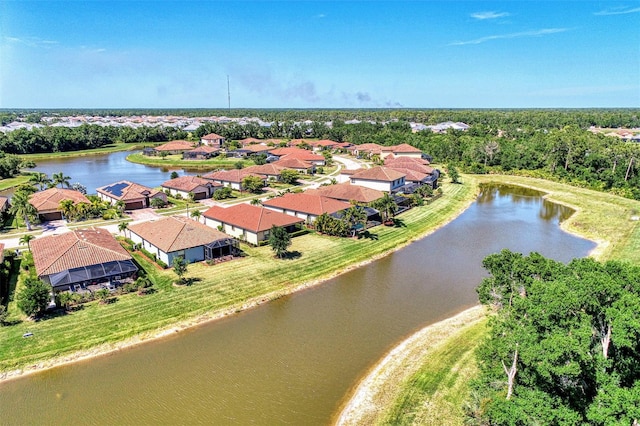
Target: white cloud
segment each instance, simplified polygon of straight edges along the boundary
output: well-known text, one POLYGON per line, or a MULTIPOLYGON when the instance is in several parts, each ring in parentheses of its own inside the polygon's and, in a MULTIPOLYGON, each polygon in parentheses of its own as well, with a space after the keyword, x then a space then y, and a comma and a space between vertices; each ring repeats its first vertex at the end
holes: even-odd
POLYGON ((616 8, 599 11, 600 12, 595 12, 594 15, 599 16, 619 15, 635 13, 639 13, 640 11, 640 7, 633 8, 625 7, 619 7, 621 8, 616 8))
POLYGON ((506 17, 511 15, 507 12, 483 11, 485 12, 480 12, 472 13, 470 16, 473 18, 480 20, 496 19, 506 17))
POLYGON ((321 19, 326 17, 326 14, 322 13, 321 13, 317 15, 316 14, 316 18, 321 19))
POLYGON ((51 40, 41 39, 37 37, 30 37, 24 38, 5 36, 3 38, 5 42, 21 44, 31 47, 43 47, 48 48, 59 44, 59 42, 51 40))
POLYGON ((551 28, 545 29, 506 34, 496 35, 487 36, 476 39, 465 41, 452 42, 448 45, 455 46, 476 44, 480 44, 488 41, 504 39, 522 38, 529 37, 537 37, 564 32, 570 30, 566 28, 551 28))

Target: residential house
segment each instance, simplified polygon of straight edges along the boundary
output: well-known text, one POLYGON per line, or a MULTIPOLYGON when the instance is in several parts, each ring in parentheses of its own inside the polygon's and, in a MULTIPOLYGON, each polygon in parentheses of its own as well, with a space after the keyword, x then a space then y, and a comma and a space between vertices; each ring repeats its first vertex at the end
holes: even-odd
POLYGON ((327 140, 325 139, 326 140, 313 141, 309 142, 313 148, 314 151, 331 150, 335 149, 338 146, 338 142, 336 142, 331 140, 327 140))
POLYGON ((266 186, 266 182, 267 176, 246 171, 246 169, 235 169, 231 170, 225 170, 208 173, 201 177, 205 179, 221 185, 230 187, 236 190, 242 190, 242 181, 245 177, 250 175, 260 177, 263 181, 263 185, 266 186))
POLYGON ((98 188, 96 189, 98 197, 114 205, 119 201, 123 201, 125 205, 125 210, 132 210, 136 209, 147 208, 151 206, 151 200, 155 198, 160 198, 165 204, 168 198, 164 192, 135 183, 123 180, 118 182, 98 188))
POLYGON ((225 141, 224 137, 214 133, 211 133, 201 137, 201 144, 219 149, 223 147, 225 141))
POLYGON ((269 163, 271 164, 257 165, 248 167, 243 170, 244 172, 258 174, 256 175, 266 176, 270 180, 277 181, 281 180, 281 173, 284 168, 274 163, 269 163))
POLYGON ((35 207, 41 221, 46 221, 59 220, 63 219, 63 214, 59 207, 62 200, 71 200, 74 205, 82 203, 86 203, 90 204, 90 200, 83 194, 76 190, 53 187, 46 190, 37 192, 31 195, 28 202, 35 207))
POLYGON ((218 228, 229 235, 252 244, 257 245, 262 241, 268 240, 270 231, 273 226, 283 227, 289 232, 295 232, 305 220, 261 207, 255 206, 248 204, 238 204, 225 208, 217 206, 212 207, 204 212, 205 224, 214 228, 218 228))
POLYGON ((181 154, 185 152, 193 149, 195 144, 191 142, 184 140, 174 140, 158 146, 154 148, 155 155, 160 155, 161 153, 172 154, 181 154))
POLYGON ((183 159, 188 160, 205 160, 210 158, 219 153, 220 149, 216 147, 204 145, 202 145, 182 153, 183 159))
POLYGON ((397 158, 414 158, 421 159, 423 155, 421 150, 410 145, 405 143, 390 147, 384 147, 392 149, 388 150, 383 149, 383 156, 387 155, 392 154, 397 158))
POLYGON ((298 148, 290 147, 292 148, 280 148, 271 150, 271 154, 280 157, 281 160, 285 158, 290 159, 294 158, 299 160, 308 162, 317 166, 325 166, 326 160, 324 156, 311 152, 311 151, 298 148))
POLYGON ((30 242, 30 246, 37 275, 41 279, 52 286, 55 291, 80 290, 90 285, 107 284, 134 276, 138 270, 130 255, 108 231, 99 229, 85 229, 36 238, 30 242))
POLYGON ((237 241, 224 233, 184 216, 171 216, 130 225, 127 231, 132 241, 151 253, 155 254, 159 259, 171 267, 174 258, 181 257, 190 263, 213 259, 223 256, 237 254, 239 250, 237 241))
POLYGON ((197 200, 211 198, 217 187, 221 187, 222 185, 200 177, 194 176, 183 176, 166 181, 161 186, 169 191, 172 196, 180 196, 183 198, 187 198, 190 192, 194 194, 194 199, 197 200))
POLYGON ((349 183, 341 183, 333 185, 321 186, 316 189, 311 189, 304 192, 308 194, 317 194, 331 198, 348 202, 354 202, 362 204, 369 204, 383 197, 384 193, 381 191, 358 185, 353 185, 349 183))
POLYGON ((333 214, 342 211, 351 207, 350 203, 316 194, 300 193, 288 193, 280 197, 277 197, 267 200, 262 203, 265 208, 303 219, 307 223, 313 223, 322 213, 333 214))
POLYGON ((296 158, 289 158, 285 156, 281 159, 274 162, 272 164, 282 168, 287 169, 295 170, 303 174, 313 174, 316 172, 316 168, 315 164, 296 158))
POLYGON ((394 191, 404 186, 406 174, 397 171, 383 166, 378 166, 368 169, 364 169, 352 175, 350 178, 351 184, 358 185, 381 191, 390 192, 394 191))
POLYGON ((430 161, 423 156, 419 158, 417 157, 408 157, 406 156, 402 157, 398 157, 392 154, 384 158, 384 166, 390 166, 394 165, 398 163, 410 163, 422 165, 430 165, 430 161))

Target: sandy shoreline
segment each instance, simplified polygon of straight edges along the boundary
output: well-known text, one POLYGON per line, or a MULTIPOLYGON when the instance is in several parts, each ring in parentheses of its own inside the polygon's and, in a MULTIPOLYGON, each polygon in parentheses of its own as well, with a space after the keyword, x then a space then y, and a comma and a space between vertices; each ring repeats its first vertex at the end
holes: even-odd
POLYGON ((452 317, 430 325, 415 333, 395 347, 365 375, 336 419, 336 424, 342 426, 371 424, 386 407, 384 403, 393 400, 400 388, 399 384, 412 375, 420 366, 419 362, 435 346, 449 338, 452 334, 464 327, 481 321, 486 315, 485 308, 478 305, 461 312, 452 317))
POLYGON ((160 339, 178 332, 224 318, 230 315, 254 308, 275 299, 311 288, 352 270, 362 267, 401 249, 416 241, 426 237, 454 220, 468 208, 475 200, 475 196, 463 204, 444 221, 439 225, 419 235, 408 240, 392 249, 366 260, 335 271, 322 278, 302 283, 285 290, 280 290, 251 299, 241 304, 232 306, 220 311, 211 312, 186 320, 180 321, 168 327, 145 333, 117 342, 97 346, 93 348, 76 352, 44 361, 22 368, 0 372, 0 383, 19 378, 46 370, 97 357, 111 354, 138 345, 160 339))

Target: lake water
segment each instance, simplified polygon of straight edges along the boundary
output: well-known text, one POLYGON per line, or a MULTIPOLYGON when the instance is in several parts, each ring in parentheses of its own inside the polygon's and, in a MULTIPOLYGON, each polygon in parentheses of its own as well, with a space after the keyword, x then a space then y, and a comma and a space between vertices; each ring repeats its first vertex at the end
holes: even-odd
POLYGON ((594 243, 568 235, 559 229, 560 220, 572 214, 570 209, 544 201, 538 193, 520 188, 486 187, 472 206, 454 221, 431 235, 374 263, 342 275, 314 288, 279 299, 251 310, 162 339, 95 359, 45 371, 0 385, 3 424, 9 424, 274 424, 321 425, 330 423, 353 388, 374 364, 403 339, 425 326, 451 316, 477 303, 475 288, 485 274, 480 263, 485 256, 505 248, 526 253, 536 251, 561 261, 584 256, 594 247, 594 243))

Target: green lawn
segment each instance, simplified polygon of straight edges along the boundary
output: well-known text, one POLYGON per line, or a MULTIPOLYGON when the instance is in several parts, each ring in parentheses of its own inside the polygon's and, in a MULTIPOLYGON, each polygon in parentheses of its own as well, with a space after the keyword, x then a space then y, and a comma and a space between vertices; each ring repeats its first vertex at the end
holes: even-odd
POLYGON ((172 287, 175 276, 171 270, 161 271, 152 266, 148 268, 156 283, 157 293, 140 297, 135 294, 120 296, 115 304, 101 305, 94 302, 73 313, 37 322, 23 321, 16 325, 0 328, 0 372, 32 365, 48 359, 98 347, 109 348, 112 344, 135 336, 144 338, 179 322, 188 322, 200 317, 213 317, 223 312, 234 312, 253 302, 272 299, 295 289, 298 285, 331 276, 336 271, 383 254, 411 240, 418 238, 452 218, 475 198, 475 185, 446 185, 444 189, 445 196, 428 205, 414 209, 400 216, 405 226, 397 228, 380 226, 369 231, 374 239, 363 238, 355 240, 320 236, 312 233, 294 239, 290 250, 300 252, 301 256, 293 260, 275 260, 269 246, 255 248, 242 245, 247 257, 214 266, 199 264, 190 265, 187 277, 196 280, 192 286, 172 287), (25 340, 21 335, 29 330, 34 336, 25 340))
POLYGON ((220 168, 227 169, 233 169, 236 163, 240 162, 246 167, 254 165, 253 161, 246 159, 216 157, 208 160, 183 160, 181 155, 169 155, 164 158, 157 156, 146 156, 142 154, 132 154, 127 156, 127 160, 133 163, 174 168, 182 168, 204 170, 208 171, 220 168))
POLYGON ((42 159, 69 158, 67 157, 78 157, 116 152, 142 149, 147 146, 155 146, 163 143, 148 143, 143 143, 145 144, 137 143, 117 143, 111 144, 98 148, 84 150, 63 152, 46 153, 28 154, 20 155, 20 157, 27 160, 31 160, 37 163, 37 160, 42 159))
POLYGON ((0 179, 0 191, 9 189, 20 185, 26 183, 30 181, 30 177, 28 174, 24 174, 12 178, 0 179))

